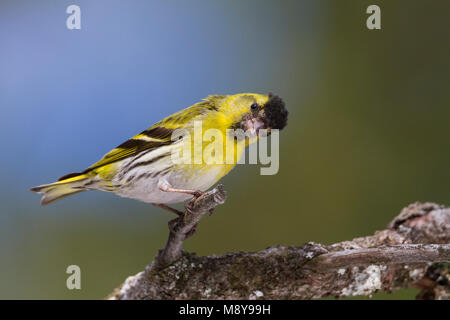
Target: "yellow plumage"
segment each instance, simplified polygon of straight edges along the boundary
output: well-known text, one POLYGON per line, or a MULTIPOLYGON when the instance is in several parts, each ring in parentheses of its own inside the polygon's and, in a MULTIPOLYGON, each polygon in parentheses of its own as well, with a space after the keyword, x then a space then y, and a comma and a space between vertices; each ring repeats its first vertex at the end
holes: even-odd
POLYGON ((97 190, 113 192, 119 195, 153 203, 170 203, 183 201, 193 195, 192 191, 203 191, 209 188, 233 168, 249 143, 253 143, 257 139, 238 139, 228 134, 227 130, 240 128, 245 129, 250 125, 257 126, 256 131, 262 128, 268 129, 281 128, 286 124, 287 112, 281 99, 272 95, 245 93, 234 95, 213 95, 194 105, 169 116, 128 140, 106 154, 98 161, 82 172, 65 175, 57 182, 32 188, 31 191, 43 194, 41 203, 46 204, 72 194, 87 190, 97 190), (210 129, 215 129, 225 137, 223 145, 223 154, 226 155, 226 145, 232 145, 234 152, 234 159, 233 163, 211 164, 212 155, 205 151, 209 143, 203 143, 200 149, 194 147, 195 143, 194 138, 197 123, 201 123, 201 131, 206 132, 210 129), (173 133, 182 129, 190 135, 192 156, 201 151, 202 157, 201 163, 173 163, 171 155, 174 151, 181 150, 181 142, 173 139, 173 133))

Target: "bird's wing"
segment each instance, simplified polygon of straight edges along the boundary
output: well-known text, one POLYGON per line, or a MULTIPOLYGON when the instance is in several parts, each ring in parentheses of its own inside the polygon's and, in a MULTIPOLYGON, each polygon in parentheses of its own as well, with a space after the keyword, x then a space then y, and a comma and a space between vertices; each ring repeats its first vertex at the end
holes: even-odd
POLYGON ((177 129, 188 128, 192 126, 192 121, 203 116, 209 111, 214 111, 218 110, 207 101, 203 101, 185 109, 175 113, 158 122, 146 130, 123 143, 103 156, 101 160, 87 168, 82 174, 90 172, 107 165, 141 153, 143 151, 169 145, 173 143, 172 139, 172 133, 177 129))
POLYGON ((157 125, 153 126, 130 139, 126 141, 103 156, 101 160, 95 163, 81 173, 84 174, 113 163, 138 154, 144 151, 157 148, 162 146, 166 146, 172 144, 171 136, 174 129, 170 129, 157 125))
POLYGON ((162 126, 165 128, 175 129, 182 128, 189 128, 192 124, 193 120, 202 119, 204 115, 209 113, 218 111, 217 107, 211 103, 209 96, 207 100, 197 103, 192 106, 175 113, 168 117, 156 123, 155 126, 162 126))

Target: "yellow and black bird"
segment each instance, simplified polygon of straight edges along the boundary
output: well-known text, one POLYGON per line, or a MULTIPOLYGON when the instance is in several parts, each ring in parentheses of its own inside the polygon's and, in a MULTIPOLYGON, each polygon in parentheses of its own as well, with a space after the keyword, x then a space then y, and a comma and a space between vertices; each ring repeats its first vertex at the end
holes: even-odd
POLYGON ((165 204, 181 202, 190 198, 198 196, 213 185, 233 168, 237 161, 233 163, 212 164, 205 159, 208 155, 203 153, 203 161, 199 164, 173 163, 171 155, 182 147, 183 139, 173 139, 174 130, 182 129, 194 136, 194 123, 200 121, 203 131, 212 128, 222 131, 226 143, 234 145, 235 159, 239 159, 248 144, 257 140, 237 139, 227 133, 228 129, 240 128, 257 134, 260 129, 281 129, 286 126, 288 113, 281 98, 271 94, 261 94, 245 93, 233 95, 212 95, 192 106, 171 115, 120 145, 108 153, 100 160, 82 172, 67 174, 54 183, 33 187, 31 191, 43 194, 40 204, 45 205, 67 196, 87 190, 99 190, 114 193, 123 197, 131 198, 154 204, 169 210, 177 212, 165 204))

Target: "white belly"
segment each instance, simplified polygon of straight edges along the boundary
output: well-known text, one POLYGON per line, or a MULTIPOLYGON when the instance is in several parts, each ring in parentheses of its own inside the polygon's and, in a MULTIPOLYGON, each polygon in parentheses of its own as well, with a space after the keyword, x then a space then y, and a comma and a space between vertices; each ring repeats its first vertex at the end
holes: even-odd
MULTIPOLYGON (((192 195, 182 193, 161 191, 158 186, 159 179, 164 179, 170 184, 172 188, 194 190, 206 191, 212 186, 222 177, 221 171, 224 169, 219 166, 204 167, 198 174, 186 174, 180 170, 169 170, 162 176, 154 176, 151 174, 160 169, 159 165, 151 168, 147 167, 139 167, 129 172, 127 176, 140 177, 133 180, 115 192, 122 197, 132 198, 149 203, 161 203, 166 204, 182 202, 191 198, 192 195)), ((127 179, 127 177, 122 177, 122 181, 127 179)))

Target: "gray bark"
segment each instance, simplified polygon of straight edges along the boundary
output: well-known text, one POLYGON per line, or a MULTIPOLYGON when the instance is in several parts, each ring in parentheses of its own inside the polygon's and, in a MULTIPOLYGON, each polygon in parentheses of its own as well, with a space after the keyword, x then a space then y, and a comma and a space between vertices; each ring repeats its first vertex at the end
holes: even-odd
POLYGON ((415 203, 406 208, 389 224, 387 228, 372 235, 330 245, 308 243, 302 246, 274 246, 258 252, 239 252, 202 257, 182 251, 183 241, 205 213, 225 200, 225 192, 221 186, 200 197, 193 206, 193 210, 177 223, 170 235, 165 248, 159 252, 154 261, 143 271, 126 279, 124 283, 110 295, 108 299, 310 299, 331 296, 339 297, 361 295, 371 295, 375 292, 382 291, 391 292, 400 288, 415 287, 421 289, 418 299, 449 299, 450 295, 450 244, 450 209, 431 203, 415 203))

